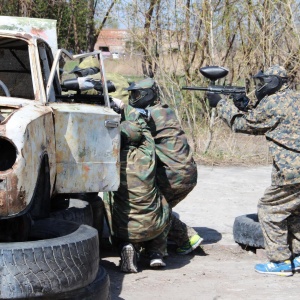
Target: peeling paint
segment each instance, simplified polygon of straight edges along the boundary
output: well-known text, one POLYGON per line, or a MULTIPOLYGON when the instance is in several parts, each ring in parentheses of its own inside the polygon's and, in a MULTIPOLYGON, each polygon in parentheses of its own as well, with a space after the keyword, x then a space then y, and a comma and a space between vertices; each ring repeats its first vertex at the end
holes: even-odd
POLYGON ((6 217, 15 216, 23 212, 31 204, 38 179, 42 156, 46 153, 49 158, 51 193, 55 194, 64 193, 80 193, 114 191, 119 187, 120 154, 120 127, 105 127, 105 121, 110 121, 114 124, 120 124, 120 116, 110 108, 96 105, 77 103, 70 103, 46 102, 44 80, 41 70, 37 47, 37 37, 32 35, 32 32, 44 34, 34 27, 30 33, 19 32, 11 33, 0 33, 0 38, 15 39, 19 38, 28 43, 33 90, 35 98, 31 99, 31 94, 28 98, 0 97, 0 137, 10 141, 15 148, 16 160, 11 168, 0 172, 0 217, 6 217))
POLYGON ((77 104, 67 105, 63 103, 52 103, 48 105, 53 108, 55 117, 56 147, 57 177, 57 182, 64 182, 57 187, 58 193, 75 193, 89 191, 89 192, 100 191, 115 189, 112 178, 119 177, 119 161, 120 131, 119 127, 113 128, 108 128, 104 126, 106 120, 113 120, 120 123, 120 116, 111 110, 101 106, 94 106, 86 104, 77 104))

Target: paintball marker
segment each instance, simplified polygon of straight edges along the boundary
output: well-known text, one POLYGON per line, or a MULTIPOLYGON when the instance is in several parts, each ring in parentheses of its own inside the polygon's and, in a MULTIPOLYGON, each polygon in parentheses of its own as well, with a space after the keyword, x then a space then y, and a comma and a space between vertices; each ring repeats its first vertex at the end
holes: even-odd
POLYGON ((210 83, 208 87, 186 86, 182 87, 183 90, 192 90, 205 91, 213 93, 228 95, 232 96, 236 94, 246 94, 246 88, 244 87, 235 86, 223 85, 215 85, 216 80, 220 79, 224 77, 228 74, 228 70, 225 68, 217 66, 208 66, 199 69, 200 73, 205 77, 209 79, 210 79, 210 83))
MULTIPOLYGON (((80 78, 76 78, 65 80, 61 86, 62 90, 65 91, 73 90, 78 92, 80 91, 84 91, 92 89, 94 89, 101 93, 103 93, 103 88, 101 80, 96 80, 91 78, 85 77, 78 77, 80 78)), ((108 80, 107 81, 107 88, 109 93, 114 91, 115 93, 116 89, 112 81, 108 80)))
MULTIPOLYGON (((75 69, 69 73, 75 73, 77 77, 70 79, 66 80, 62 83, 61 87, 64 92, 72 91, 76 91, 76 94, 69 94, 57 95, 55 96, 65 102, 83 103, 96 104, 104 105, 105 103, 103 92, 103 85, 101 80, 91 78, 87 77, 82 77, 83 75, 87 76, 89 75, 93 75, 99 72, 98 68, 92 67, 94 68, 88 68, 84 69, 74 68, 75 69), (85 94, 80 92, 89 90, 93 89, 97 91, 97 95, 85 94)), ((106 81, 107 89, 108 93, 117 91, 112 81, 108 80, 106 81)))

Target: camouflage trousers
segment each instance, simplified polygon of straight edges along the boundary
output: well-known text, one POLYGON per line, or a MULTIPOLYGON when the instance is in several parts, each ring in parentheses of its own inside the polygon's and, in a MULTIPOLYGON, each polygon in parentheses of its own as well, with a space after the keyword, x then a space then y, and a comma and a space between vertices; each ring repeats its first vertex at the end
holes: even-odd
POLYGON ((171 223, 170 221, 169 223, 161 234, 155 238, 149 241, 144 242, 142 246, 143 247, 146 249, 147 253, 151 254, 152 252, 158 253, 163 256, 165 256, 165 253, 167 253, 167 238, 169 231, 171 223))
POLYGON ((171 220, 171 225, 168 237, 169 240, 175 242, 175 244, 179 247, 183 245, 187 242, 188 242, 191 237, 197 234, 198 234, 193 228, 187 225, 180 220, 173 214, 172 213, 171 220))
POLYGON ((184 199, 185 199, 188 194, 193 190, 196 185, 196 183, 192 184, 185 184, 184 186, 180 187, 170 187, 166 184, 163 186, 162 187, 159 183, 158 185, 160 190, 166 199, 170 207, 172 208, 174 207, 184 199))
POLYGON ((269 260, 274 262, 283 261, 291 258, 296 255, 300 255, 300 184, 293 184, 295 185, 277 186, 271 186, 267 188, 263 196, 258 203, 258 215, 260 224, 262 229, 265 242, 265 247, 269 260))
POLYGON ((118 248, 119 254, 121 253, 122 248, 125 244, 132 243, 135 248, 138 252, 141 248, 144 248, 147 253, 150 254, 154 252, 159 254, 163 256, 167 253, 167 238, 169 231, 171 223, 171 220, 160 235, 150 240, 144 242, 124 241, 120 239, 113 236, 111 236, 111 240, 112 244, 118 248))
MULTIPOLYGON (((171 216, 171 225, 168 236, 168 239, 173 242, 179 247, 183 245, 190 240, 191 237, 197 234, 197 232, 191 227, 187 225, 180 220, 173 214, 171 216)), ((173 191, 173 193, 165 194, 167 195, 164 194, 171 209, 174 207, 188 195, 192 190, 195 186, 195 184, 191 185, 187 185, 186 187, 173 191)))

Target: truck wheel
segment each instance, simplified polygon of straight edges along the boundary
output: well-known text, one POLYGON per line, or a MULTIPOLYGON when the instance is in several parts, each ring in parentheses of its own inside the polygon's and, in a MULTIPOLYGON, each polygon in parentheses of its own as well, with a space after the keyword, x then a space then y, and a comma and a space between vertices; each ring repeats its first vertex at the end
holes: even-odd
POLYGON ((91 226, 93 226, 93 213, 91 205, 88 202, 76 199, 70 199, 69 202, 69 207, 65 209, 52 212, 50 215, 50 217, 55 219, 66 220, 75 222, 79 224, 83 224, 91 226))
POLYGON ((249 215, 244 215, 236 217, 234 222, 233 229, 233 235, 235 242, 239 243, 239 244, 253 247, 258 248, 264 248, 264 240, 262 230, 258 220, 258 215, 256 214, 247 214, 249 215))
POLYGON ((99 263, 99 241, 97 231, 92 227, 85 225, 81 225, 63 220, 49 219, 34 221, 30 236, 31 241, 16 243, 4 243, 0 244, 0 299, 11 299, 45 297, 45 298, 85 287, 90 284, 95 280, 98 271, 99 263))
POLYGON ((53 296, 39 297, 33 299, 35 300, 67 300, 65 299, 74 300, 111 300, 110 285, 110 280, 108 275, 105 269, 100 265, 99 268, 96 279, 89 285, 80 289, 77 289, 72 291, 61 293, 57 295, 53 296))

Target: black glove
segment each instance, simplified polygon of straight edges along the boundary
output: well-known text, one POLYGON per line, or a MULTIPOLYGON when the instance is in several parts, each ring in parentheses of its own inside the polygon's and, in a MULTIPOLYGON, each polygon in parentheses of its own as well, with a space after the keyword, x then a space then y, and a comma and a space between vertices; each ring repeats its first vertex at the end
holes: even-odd
POLYGON ((249 99, 246 95, 247 94, 237 94, 232 96, 233 102, 234 104, 239 110, 247 112, 246 111, 248 110, 247 107, 249 103, 250 100, 249 99))
POLYGON ((213 92, 208 92, 207 91, 206 96, 209 102, 210 107, 216 107, 218 103, 221 100, 221 96, 219 94, 211 93, 213 92))

